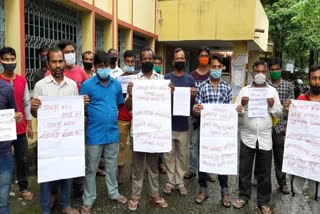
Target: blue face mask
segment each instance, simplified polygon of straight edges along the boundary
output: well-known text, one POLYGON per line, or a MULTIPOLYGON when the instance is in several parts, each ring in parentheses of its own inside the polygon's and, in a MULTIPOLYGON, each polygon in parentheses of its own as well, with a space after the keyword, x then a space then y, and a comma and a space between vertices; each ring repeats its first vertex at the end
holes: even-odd
POLYGON ((222 70, 221 69, 219 70, 210 69, 210 76, 214 79, 219 79, 220 78, 222 74, 222 70))
POLYGON ((109 67, 107 68, 98 68, 97 70, 97 74, 101 79, 105 80, 109 77, 110 73, 110 69, 109 67))
POLYGON ((131 73, 135 71, 135 67, 133 66, 124 65, 123 70, 129 73, 131 73))

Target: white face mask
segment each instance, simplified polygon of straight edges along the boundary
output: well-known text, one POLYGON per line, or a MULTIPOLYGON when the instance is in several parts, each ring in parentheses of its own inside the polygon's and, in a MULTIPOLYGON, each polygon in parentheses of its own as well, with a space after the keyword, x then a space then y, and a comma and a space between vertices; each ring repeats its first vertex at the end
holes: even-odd
POLYGON ((75 57, 75 53, 67 53, 69 54, 64 54, 64 59, 65 57, 66 64, 70 65, 74 65, 76 60, 75 57))
POLYGON ((254 82, 259 85, 261 85, 265 83, 266 79, 266 75, 261 73, 260 73, 254 76, 254 82))

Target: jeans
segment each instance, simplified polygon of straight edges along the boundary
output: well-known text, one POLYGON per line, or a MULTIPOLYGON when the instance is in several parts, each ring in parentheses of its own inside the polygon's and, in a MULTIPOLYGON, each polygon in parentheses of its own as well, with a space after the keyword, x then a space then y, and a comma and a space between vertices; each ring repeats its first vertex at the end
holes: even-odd
POLYGON ((83 204, 87 206, 91 206, 94 202, 97 196, 96 189, 96 174, 98 167, 102 151, 104 152, 105 168, 106 174, 105 178, 108 191, 108 194, 111 199, 117 199, 120 195, 118 191, 118 186, 116 177, 117 175, 118 159, 119 143, 108 143, 110 144, 92 145, 86 145, 86 174, 84 182, 83 204))
POLYGON ((190 147, 190 151, 189 168, 189 172, 195 173, 198 171, 199 155, 199 133, 199 128, 193 129, 191 125, 191 132, 190 147))
MULTIPOLYGON (((208 173, 198 171, 199 178, 198 182, 200 186, 200 192, 204 192, 207 196, 208 192, 207 187, 207 179, 208 173)), ((223 196, 225 194, 229 194, 228 187, 228 176, 226 175, 218 175, 219 184, 221 189, 221 195, 223 196)))
POLYGON ((28 159, 27 155, 28 145, 26 135, 26 133, 22 134, 17 135, 17 139, 13 141, 14 153, 16 168, 17 178, 19 186, 19 190, 22 191, 26 190, 28 186, 28 181, 27 174, 28 168, 27 159, 28 159))
POLYGON ((60 187, 61 197, 61 208, 63 209, 69 207, 70 207, 70 200, 72 184, 72 179, 64 179, 62 180, 52 181, 48 182, 40 183, 40 201, 42 209, 42 213, 45 214, 49 214, 50 212, 50 206, 51 192, 51 188, 54 186, 60 187))
POLYGON ((272 154, 272 150, 267 151, 259 149, 258 142, 255 150, 247 146, 241 141, 240 150, 240 155, 239 178, 239 198, 246 201, 250 200, 251 192, 251 186, 252 172, 254 156, 255 156, 256 165, 255 170, 255 174, 257 181, 257 200, 258 206, 263 206, 270 202, 271 190, 271 174, 272 154))
POLYGON ((13 163, 12 154, 11 154, 4 156, 0 157, 0 214, 8 214, 10 213, 9 202, 9 195, 11 188, 12 177, 13 169, 13 163))

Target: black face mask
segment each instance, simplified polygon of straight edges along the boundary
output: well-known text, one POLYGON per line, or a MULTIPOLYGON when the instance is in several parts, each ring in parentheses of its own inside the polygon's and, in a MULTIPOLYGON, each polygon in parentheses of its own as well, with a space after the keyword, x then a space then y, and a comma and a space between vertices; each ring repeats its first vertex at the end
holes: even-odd
POLYGON ((16 67, 16 63, 3 63, 2 61, 2 65, 4 69, 5 70, 11 72, 13 72, 14 71, 16 67))
POLYGON ((152 72, 154 64, 153 66, 153 62, 146 62, 141 64, 142 71, 147 72, 152 72))
POLYGON ((85 62, 83 62, 83 67, 84 65, 85 70, 91 70, 93 66, 93 63, 85 62))
POLYGON ((177 70, 184 70, 185 68, 185 62, 184 62, 178 61, 180 62, 175 62, 174 65, 177 70))
POLYGON ((318 86, 310 86, 311 93, 315 95, 319 95, 320 93, 320 85, 316 85, 318 86))
POLYGON ((110 64, 116 64, 117 60, 117 57, 116 56, 112 56, 110 59, 110 64))

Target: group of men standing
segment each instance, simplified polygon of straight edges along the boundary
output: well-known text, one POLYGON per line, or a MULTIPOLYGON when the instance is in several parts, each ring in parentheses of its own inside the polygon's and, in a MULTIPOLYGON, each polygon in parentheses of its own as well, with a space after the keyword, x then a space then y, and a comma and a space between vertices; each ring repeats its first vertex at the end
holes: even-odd
MULTIPOLYGON (((222 79, 223 57, 219 54, 211 54, 208 47, 201 47, 198 52, 198 68, 190 74, 185 72, 186 58, 184 50, 178 48, 174 50, 172 62, 173 70, 164 76, 161 73, 162 58, 156 57, 150 48, 145 48, 140 51, 141 72, 135 69, 136 56, 132 50, 125 51, 123 55, 123 69, 118 67, 119 56, 117 50, 91 52, 87 51, 82 54, 83 68, 76 65, 76 46, 72 41, 62 40, 56 48, 42 47, 39 52, 42 68, 35 74, 33 98, 30 102, 26 79, 15 73, 16 57, 14 49, 7 47, 0 50, 0 61, 5 71, 0 75, 0 109, 16 109, 17 139, 13 143, 17 167, 17 174, 21 195, 27 200, 32 200, 33 194, 28 190, 27 171, 27 136, 33 138, 31 114, 35 117, 41 104, 41 96, 72 96, 83 95, 86 115, 85 153, 86 171, 84 178, 69 179, 40 183, 40 201, 43 213, 49 213, 57 198, 56 195, 59 189, 61 194, 60 201, 62 213, 80 213, 71 207, 70 200, 73 181, 75 195, 82 195, 83 201, 81 213, 89 213, 97 196, 96 185, 96 174, 105 175, 108 194, 111 199, 122 204, 127 203, 128 199, 119 193, 118 186, 123 183, 124 169, 126 158, 127 140, 130 139, 132 159, 131 173, 132 187, 128 207, 132 211, 137 209, 141 199, 146 167, 150 190, 151 202, 160 207, 166 208, 168 204, 159 191, 159 169, 167 174, 167 181, 162 192, 169 196, 176 188, 182 197, 188 194, 184 180, 193 177, 198 173, 200 190, 195 199, 196 204, 201 204, 209 198, 207 180, 211 179, 210 174, 199 171, 199 139, 200 115, 204 104, 232 104, 231 84, 222 79), (128 85, 127 93, 123 93, 118 77, 132 75, 132 80, 170 80, 169 87, 173 95, 176 87, 189 87, 192 117, 191 124, 188 116, 172 116, 172 151, 163 154, 132 151, 133 138, 130 133, 132 118, 132 91, 135 87, 131 81, 128 85), (99 168, 101 157, 104 161, 104 170, 99 168), (187 158, 190 151, 189 170, 187 158)), ((253 82, 241 89, 235 102, 240 121, 240 133, 239 198, 232 202, 228 188, 228 175, 218 175, 221 191, 222 205, 227 208, 233 206, 239 209, 248 203, 251 195, 252 175, 257 179, 257 203, 263 213, 272 213, 269 205, 271 194, 271 168, 273 151, 276 175, 280 190, 285 194, 289 194, 286 176, 282 171, 282 167, 287 114, 282 105, 288 110, 289 100, 294 98, 294 89, 292 85, 281 78, 282 68, 281 59, 276 58, 269 61, 269 66, 263 61, 256 61, 252 68, 253 82), (265 88, 267 92, 268 113, 267 117, 248 118, 249 88, 265 88), (268 82, 268 72, 271 78, 268 82)), ((9 213, 9 196, 13 166, 10 141, 0 143, 0 213, 9 213)), ((302 99, 319 101, 320 67, 309 71, 311 90, 302 99)))

